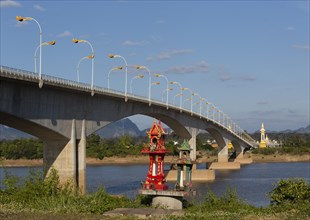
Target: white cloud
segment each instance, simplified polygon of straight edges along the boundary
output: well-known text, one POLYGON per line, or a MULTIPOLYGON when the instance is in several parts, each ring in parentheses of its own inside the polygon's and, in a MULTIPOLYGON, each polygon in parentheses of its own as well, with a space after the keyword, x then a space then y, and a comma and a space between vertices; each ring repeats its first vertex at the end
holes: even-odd
POLYGON ((165 60, 170 59, 175 56, 178 55, 191 53, 194 51, 190 49, 180 49, 178 50, 173 50, 161 52, 160 54, 156 56, 152 56, 147 58, 148 61, 161 60, 165 60))
POLYGON ((254 81, 257 79, 255 77, 251 76, 242 76, 237 79, 239 79, 243 81, 254 81))
POLYGON ((148 42, 144 41, 135 41, 127 40, 123 42, 122 45, 127 46, 142 46, 146 44, 148 42))
POLYGON ((269 103, 269 102, 265 100, 260 100, 262 101, 258 101, 257 104, 260 105, 268 105, 269 103))
POLYGON ((295 29, 295 27, 290 26, 285 29, 288 31, 294 31, 295 29))
POLYGON ((68 30, 64 31, 64 32, 57 35, 57 37, 68 37, 72 36, 72 33, 69 31, 68 30))
POLYGON ((41 6, 37 4, 33 6, 35 9, 42 12, 45 11, 45 10, 46 9, 41 6))
POLYGON ((224 82, 227 81, 228 81, 232 79, 231 76, 230 76, 227 74, 220 74, 220 80, 224 82))
POLYGON ((1 0, 0 3, 0 8, 9 7, 21 7, 22 5, 16 1, 10 0, 1 0))
POLYGON ((220 81, 224 82, 233 80, 242 81, 254 81, 257 79, 253 76, 249 75, 239 76, 233 75, 233 76, 230 74, 229 73, 224 67, 221 67, 218 71, 218 73, 220 81))
POLYGON ((309 48, 309 45, 292 45, 293 48, 301 50, 309 50, 310 46, 309 48))
POLYGON ((169 73, 178 73, 182 74, 191 73, 207 73, 209 70, 209 64, 205 61, 201 61, 192 65, 186 66, 180 66, 172 67, 165 72, 169 73))

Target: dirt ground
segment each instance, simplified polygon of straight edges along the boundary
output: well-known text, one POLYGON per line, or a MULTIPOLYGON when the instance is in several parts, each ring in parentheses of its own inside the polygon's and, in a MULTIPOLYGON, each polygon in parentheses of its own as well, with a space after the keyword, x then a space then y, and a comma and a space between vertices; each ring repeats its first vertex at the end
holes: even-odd
MULTIPOLYGON (((125 157, 107 157, 101 160, 94 158, 87 158, 86 161, 87 165, 95 166, 104 165, 109 165, 116 164, 120 165, 135 164, 148 164, 149 160, 148 156, 129 156, 125 157)), ((244 157, 247 158, 252 158, 254 163, 265 162, 310 162, 310 155, 263 155, 245 154, 244 157)), ((0 166, 7 167, 19 167, 38 166, 43 166, 43 159, 33 160, 20 159, 18 160, 0 160, 0 166)), ((197 159, 197 163, 204 163, 213 162, 216 160, 216 156, 204 156, 204 157, 197 159)), ((165 157, 165 163, 171 163, 175 157, 169 155, 165 157)))

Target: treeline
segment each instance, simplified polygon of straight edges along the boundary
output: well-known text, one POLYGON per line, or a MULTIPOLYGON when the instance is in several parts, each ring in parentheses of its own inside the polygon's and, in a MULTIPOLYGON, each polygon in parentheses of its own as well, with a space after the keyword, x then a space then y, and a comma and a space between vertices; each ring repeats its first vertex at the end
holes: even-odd
MULTIPOLYGON (((86 152, 88 157, 103 159, 105 157, 117 156, 122 157, 129 155, 141 155, 141 150, 149 141, 147 137, 134 137, 126 135, 117 138, 103 139, 98 134, 93 134, 87 137, 87 147, 86 152)), ((43 158, 43 142, 37 139, 17 139, 15 140, 4 140, 0 141, 0 158, 9 159, 38 159, 43 158)), ((295 154, 310 153, 310 139, 308 134, 276 134, 275 136, 269 135, 270 139, 276 140, 282 143, 281 147, 262 149, 256 149, 252 151, 253 153, 272 154, 278 153, 281 154, 295 154)), ((208 140, 212 142, 213 138, 207 133, 202 133, 197 135, 196 142, 197 151, 203 151, 211 155, 216 155, 217 149, 212 148, 208 143, 208 140)), ((177 147, 183 142, 183 139, 175 135, 171 135, 166 138, 165 143, 167 149, 170 150, 172 155, 178 155, 177 147)), ((259 137, 253 137, 257 139, 259 137)))
POLYGON ((14 140, 6 140, 0 141, 0 158, 17 160, 15 159, 38 159, 43 158, 43 142, 37 139, 16 139, 14 140))

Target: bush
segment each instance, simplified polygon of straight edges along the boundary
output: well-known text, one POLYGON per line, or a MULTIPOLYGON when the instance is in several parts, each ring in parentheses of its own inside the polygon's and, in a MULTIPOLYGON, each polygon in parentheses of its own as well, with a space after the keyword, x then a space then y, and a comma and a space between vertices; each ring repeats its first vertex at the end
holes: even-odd
POLYGON ((274 189, 268 194, 271 200, 271 204, 274 205, 296 204, 310 204, 310 188, 309 183, 308 183, 303 179, 293 178, 289 178, 291 179, 285 179, 287 180, 282 179, 276 184, 274 189))

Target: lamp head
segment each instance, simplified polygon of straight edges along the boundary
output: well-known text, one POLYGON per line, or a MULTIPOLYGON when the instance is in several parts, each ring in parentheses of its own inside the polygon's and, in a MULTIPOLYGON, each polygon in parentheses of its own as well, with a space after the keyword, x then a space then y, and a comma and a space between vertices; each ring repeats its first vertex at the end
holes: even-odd
POLYGON ((121 66, 119 66, 112 69, 113 70, 122 70, 124 68, 121 66))
POLYGON ((55 45, 56 43, 56 41, 51 41, 47 43, 50 45, 55 45))
POLYGON ((34 20, 32 18, 28 17, 16 16, 16 20, 22 22, 28 20, 34 20))
POLYGON ((79 40, 75 38, 73 38, 72 41, 74 43, 79 43, 79 40))

